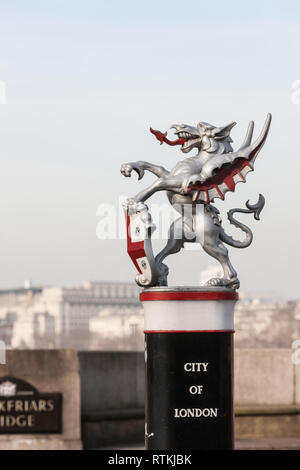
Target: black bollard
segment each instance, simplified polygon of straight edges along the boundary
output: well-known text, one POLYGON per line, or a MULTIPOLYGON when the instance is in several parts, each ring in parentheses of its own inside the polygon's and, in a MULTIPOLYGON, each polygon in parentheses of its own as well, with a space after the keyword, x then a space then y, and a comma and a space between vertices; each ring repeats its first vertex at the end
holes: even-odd
POLYGON ((239 295, 231 289, 217 288, 164 288, 145 289, 140 296, 145 312, 146 372, 146 430, 145 441, 147 450, 182 450, 186 449, 201 450, 228 450, 234 448, 233 373, 233 321, 234 305, 239 295))

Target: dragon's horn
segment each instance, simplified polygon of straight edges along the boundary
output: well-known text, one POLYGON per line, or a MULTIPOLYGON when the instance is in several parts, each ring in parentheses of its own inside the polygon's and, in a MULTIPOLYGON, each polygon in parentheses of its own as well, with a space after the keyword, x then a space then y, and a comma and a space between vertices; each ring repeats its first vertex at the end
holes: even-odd
POLYGON ((260 151, 264 144, 268 134, 272 118, 272 115, 269 113, 267 116, 266 120, 260 135, 259 136, 255 142, 250 145, 249 146, 249 150, 254 154, 251 160, 253 162, 254 162, 259 151, 260 151))
POLYGON ((253 135, 254 126, 254 122, 252 121, 250 121, 248 125, 248 127, 245 139, 241 147, 241 149, 248 147, 251 143, 253 135))
POLYGON ((261 133, 258 138, 252 145, 255 148, 263 144, 268 134, 272 118, 272 115, 269 113, 267 116, 265 123, 261 132, 261 133))
POLYGON ((229 136, 231 130, 236 124, 236 122, 234 122, 222 127, 218 127, 214 128, 211 132, 216 140, 221 140, 229 136))

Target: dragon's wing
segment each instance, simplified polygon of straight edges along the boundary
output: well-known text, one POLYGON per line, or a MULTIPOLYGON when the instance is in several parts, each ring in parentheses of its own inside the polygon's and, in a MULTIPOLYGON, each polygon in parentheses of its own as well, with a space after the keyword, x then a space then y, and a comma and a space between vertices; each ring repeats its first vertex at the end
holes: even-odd
POLYGON ((201 200, 207 203, 211 202, 216 198, 224 199, 226 192, 235 190, 235 187, 238 182, 245 182, 247 173, 254 170, 254 162, 259 152, 264 144, 267 137, 271 121, 271 116, 269 113, 262 131, 257 140, 251 145, 251 141, 253 133, 254 123, 250 121, 245 141, 242 146, 238 151, 220 155, 216 155, 209 160, 204 166, 202 170, 208 177, 203 184, 188 187, 188 192, 193 191, 193 201, 201 200))

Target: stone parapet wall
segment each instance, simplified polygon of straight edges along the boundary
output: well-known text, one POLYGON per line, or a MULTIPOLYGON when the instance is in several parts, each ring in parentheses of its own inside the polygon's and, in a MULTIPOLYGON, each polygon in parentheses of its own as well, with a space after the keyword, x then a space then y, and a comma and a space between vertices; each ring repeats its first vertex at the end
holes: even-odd
POLYGON ((24 450, 29 449, 43 450, 50 449, 66 450, 75 449, 81 449, 80 389, 79 364, 77 352, 70 350, 14 350, 6 352, 6 365, 0 365, 0 382, 2 377, 12 377, 23 380, 31 384, 41 393, 56 393, 58 392, 62 394, 62 432, 58 434, 0 434, 0 449, 24 450))

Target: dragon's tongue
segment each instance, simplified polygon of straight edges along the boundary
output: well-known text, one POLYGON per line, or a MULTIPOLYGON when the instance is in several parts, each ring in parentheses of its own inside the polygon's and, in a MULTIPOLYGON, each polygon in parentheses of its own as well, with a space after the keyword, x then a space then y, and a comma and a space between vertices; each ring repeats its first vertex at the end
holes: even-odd
POLYGON ((179 138, 174 141, 170 141, 169 139, 164 139, 165 142, 169 145, 175 146, 176 145, 182 145, 188 140, 183 138, 179 138))
POLYGON ((183 145, 187 140, 188 139, 180 138, 179 138, 173 141, 170 141, 170 140, 166 138, 167 134, 167 132, 163 133, 157 130, 150 128, 150 132, 155 135, 155 137, 159 140, 161 144, 164 142, 172 146, 179 145, 183 145))

